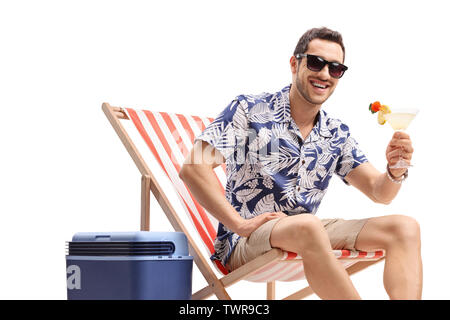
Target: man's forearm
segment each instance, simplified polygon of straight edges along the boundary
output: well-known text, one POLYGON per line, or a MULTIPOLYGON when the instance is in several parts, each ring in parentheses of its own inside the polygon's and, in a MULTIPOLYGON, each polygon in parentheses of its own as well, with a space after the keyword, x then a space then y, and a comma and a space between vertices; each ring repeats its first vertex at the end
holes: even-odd
POLYGON ((374 184, 373 194, 377 202, 388 204, 395 198, 400 189, 401 184, 392 182, 389 178, 387 172, 379 175, 374 184))
POLYGON ((206 165, 192 164, 184 164, 180 172, 180 176, 196 199, 206 210, 233 232, 237 232, 239 227, 242 223, 243 219, 226 199, 223 194, 221 186, 217 180, 212 168, 206 165))

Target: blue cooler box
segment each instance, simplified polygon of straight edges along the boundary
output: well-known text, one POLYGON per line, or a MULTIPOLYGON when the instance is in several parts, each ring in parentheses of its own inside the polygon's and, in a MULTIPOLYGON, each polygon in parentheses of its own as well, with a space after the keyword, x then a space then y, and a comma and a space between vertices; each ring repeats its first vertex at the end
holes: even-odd
POLYGON ((189 256, 187 238, 182 232, 114 232, 112 233, 76 233, 68 244, 68 255, 66 255, 67 281, 67 295, 69 300, 114 299, 126 300, 165 299, 169 300, 182 299, 191 299, 192 291, 192 275, 193 257, 189 256))

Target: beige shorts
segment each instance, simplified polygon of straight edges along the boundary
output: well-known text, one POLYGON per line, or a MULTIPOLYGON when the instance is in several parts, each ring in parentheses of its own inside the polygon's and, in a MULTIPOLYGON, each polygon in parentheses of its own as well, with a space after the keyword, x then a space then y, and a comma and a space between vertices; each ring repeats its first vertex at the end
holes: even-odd
MULTIPOLYGON (((231 271, 250 261, 272 249, 270 242, 270 237, 272 230, 275 225, 281 218, 277 218, 266 222, 253 232, 248 238, 242 237, 239 239, 233 251, 227 264, 227 268, 231 271)), ((322 219, 321 221, 328 234, 332 248, 332 249, 337 250, 345 249, 352 250, 356 249, 354 248, 357 236, 368 219, 355 219, 351 220, 337 219, 322 219)))

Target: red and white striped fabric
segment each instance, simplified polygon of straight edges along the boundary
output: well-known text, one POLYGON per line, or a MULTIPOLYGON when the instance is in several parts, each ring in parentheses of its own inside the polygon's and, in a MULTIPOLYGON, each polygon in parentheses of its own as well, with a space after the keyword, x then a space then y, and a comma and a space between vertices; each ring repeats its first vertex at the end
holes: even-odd
MULTIPOLYGON (((264 267, 246 278, 246 280, 256 282, 285 281, 293 281, 303 279, 305 278, 303 264, 301 256, 291 252, 284 252, 283 257, 279 260, 268 264, 264 267)), ((384 256, 384 252, 382 251, 368 252, 344 250, 332 250, 337 259, 340 259, 342 263, 346 268, 354 264, 361 259, 370 260, 376 260, 384 256)))
MULTIPOLYGON (((183 206, 190 218, 209 252, 214 254, 214 242, 219 222, 203 208, 195 199, 178 175, 183 162, 193 146, 194 139, 212 122, 212 118, 160 112, 153 112, 146 110, 138 110, 126 108, 125 112, 134 125, 159 164, 174 186, 183 206)), ((283 281, 290 281, 304 278, 303 267, 301 257, 292 252, 285 252, 282 259, 269 264, 250 276, 246 280, 257 282, 264 282, 276 280, 283 281)), ((334 250, 335 254, 338 259, 346 258, 345 264, 350 265, 356 262, 356 259, 375 259, 383 257, 384 251, 378 251, 369 253, 365 252, 342 250, 334 250)), ((217 178, 222 186, 226 183, 226 169, 223 165, 215 169, 217 178)), ((216 261, 216 267, 224 274, 229 273, 219 261, 216 261)))

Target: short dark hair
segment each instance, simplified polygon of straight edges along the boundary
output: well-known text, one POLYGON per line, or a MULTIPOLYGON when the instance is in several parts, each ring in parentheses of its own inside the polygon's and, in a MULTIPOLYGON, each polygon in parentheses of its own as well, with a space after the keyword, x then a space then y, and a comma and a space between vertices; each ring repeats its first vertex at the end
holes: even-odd
POLYGON ((305 53, 307 51, 310 40, 311 41, 314 39, 320 39, 332 41, 339 44, 343 51, 345 61, 345 48, 343 42, 342 36, 339 32, 329 29, 325 27, 319 28, 313 28, 305 32, 301 37, 298 42, 294 52, 294 56, 301 53, 305 53))

